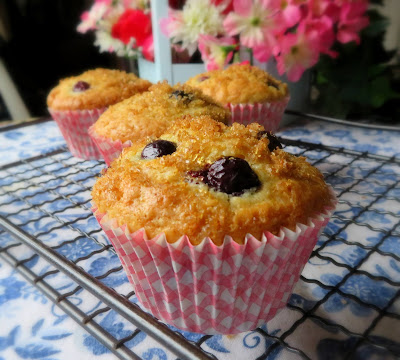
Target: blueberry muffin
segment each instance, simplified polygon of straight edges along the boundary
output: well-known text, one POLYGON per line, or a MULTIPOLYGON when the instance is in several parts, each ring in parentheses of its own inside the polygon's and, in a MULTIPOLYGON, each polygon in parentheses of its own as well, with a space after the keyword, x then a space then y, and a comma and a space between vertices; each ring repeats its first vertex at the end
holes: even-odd
POLYGON ((254 329, 273 318, 280 309, 284 308, 317 241, 318 235, 328 221, 335 203, 334 196, 317 169, 306 162, 304 158, 291 155, 282 150, 278 139, 258 124, 226 126, 206 116, 194 117, 186 116, 178 120, 161 136, 139 141, 126 150, 96 182, 92 192, 94 214, 113 245, 141 304, 156 317, 167 323, 183 330, 207 334, 234 334, 254 329))
POLYGON ((199 90, 193 89, 186 85, 180 85, 170 86, 166 81, 151 86, 147 92, 129 98, 111 107, 101 115, 97 122, 90 128, 90 135, 98 146, 108 164, 119 155, 123 148, 129 146, 133 143, 144 140, 148 137, 158 137, 177 119, 185 115, 197 116, 202 115, 207 115, 218 121, 227 122, 230 117, 230 112, 221 105, 214 101, 199 90))
POLYGON ((268 73, 257 67, 246 64, 234 64, 223 70, 215 70, 196 75, 188 80, 187 84, 193 87, 200 89, 206 94, 223 104, 252 104, 280 100, 288 95, 288 85, 274 78, 268 73))
POLYGON ((298 223, 307 224, 308 219, 321 212, 330 203, 331 195, 321 173, 302 157, 296 157, 282 150, 279 141, 259 124, 252 124, 246 127, 237 123, 229 127, 206 116, 194 117, 188 116, 178 120, 160 137, 150 136, 134 143, 132 147, 125 149, 120 157, 95 184, 92 193, 93 199, 100 212, 106 213, 121 225, 127 225, 131 232, 144 228, 150 239, 164 232, 168 242, 173 243, 186 234, 194 246, 208 236, 216 245, 221 245, 228 235, 239 244, 243 244, 248 233, 260 240, 265 230, 277 235, 282 228, 295 229, 298 223))
POLYGON ((230 115, 228 111, 207 96, 203 95, 201 91, 193 89, 187 86, 183 85, 170 86, 166 81, 152 86, 149 91, 138 96, 132 97, 116 105, 109 108, 99 119, 93 127, 95 134, 114 140, 120 140, 124 142, 128 140, 135 141, 151 136, 159 136, 170 126, 173 121, 182 116, 189 114, 194 116, 199 115, 209 115, 215 119, 222 122, 226 122, 230 115))
POLYGON ((50 92, 47 99, 47 104, 50 109, 67 111, 70 110, 84 110, 104 108, 119 102, 138 93, 141 93, 147 90, 151 84, 149 81, 138 78, 136 75, 117 70, 99 68, 87 71, 80 75, 67 78, 60 80, 59 84, 54 88, 50 92))
POLYGON ((236 122, 247 124, 253 122, 257 122, 263 125, 268 131, 276 131, 282 118, 283 113, 289 100, 288 85, 274 78, 267 72, 257 67, 246 64, 234 64, 223 70, 215 70, 196 75, 188 80, 186 84, 199 89, 217 101, 223 104, 231 110, 232 116, 232 122, 236 122))
POLYGON ((48 109, 53 118, 57 123, 71 153, 75 156, 85 159, 101 159, 102 156, 97 147, 88 134, 88 129, 109 106, 133 95, 147 90, 151 84, 149 81, 140 79, 133 74, 129 74, 122 71, 103 69, 99 68, 94 70, 89 70, 78 76, 71 77, 61 80, 57 86, 49 93, 47 100, 48 109))

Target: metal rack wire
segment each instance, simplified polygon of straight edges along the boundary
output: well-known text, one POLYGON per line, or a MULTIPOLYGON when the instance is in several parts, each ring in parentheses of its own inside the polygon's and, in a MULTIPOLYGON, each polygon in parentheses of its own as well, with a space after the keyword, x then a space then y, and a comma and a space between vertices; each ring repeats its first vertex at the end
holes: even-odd
MULTIPOLYGON (((90 209, 90 189, 103 166, 102 162, 81 160, 73 157, 64 147, 47 154, 0 167, 0 236, 7 240, 0 243, 0 256, 14 267, 27 279, 92 335, 100 341, 121 359, 139 359, 132 346, 134 339, 143 331, 182 359, 218 359, 203 346, 212 336, 203 336, 195 341, 191 341, 145 312, 136 304, 134 292, 128 287, 113 289, 108 286, 108 279, 114 276, 125 276, 120 265, 116 264, 101 274, 93 274, 85 263, 100 256, 110 258, 115 256, 113 248, 106 240, 100 228, 91 222, 92 216, 90 209), (132 326, 129 335, 119 338, 108 329, 103 327, 100 320, 103 315, 113 311, 132 326), (83 292, 94 301, 101 301, 102 305, 90 312, 84 305, 77 306, 70 300, 71 296, 83 292), (84 256, 76 257, 65 249, 83 241, 91 241, 96 247, 84 256), (55 286, 53 279, 59 277, 73 283, 64 289, 55 286), (38 256, 49 264, 38 269, 34 264, 38 256), (59 238, 60 229, 68 234, 68 238, 59 238)), ((400 357, 400 349, 389 342, 383 343, 373 334, 377 326, 388 319, 400 325, 400 314, 393 305, 400 300, 400 277, 371 273, 365 265, 374 257, 379 256, 400 263, 400 256, 386 250, 383 245, 388 237, 399 237, 400 221, 400 202, 396 196, 400 181, 400 159, 381 156, 297 141, 281 139, 287 151, 304 156, 323 172, 328 183, 332 184, 339 198, 339 208, 317 245, 309 261, 322 262, 342 271, 342 275, 335 284, 330 284, 303 271, 300 282, 317 287, 323 295, 306 305, 296 303, 294 296, 284 311, 297 312, 297 319, 278 336, 262 328, 257 329, 258 334, 268 340, 269 345, 259 359, 266 359, 280 349, 304 359, 311 359, 308 350, 292 342, 291 335, 299 331, 308 320, 319 326, 332 328, 345 339, 351 339, 343 357, 349 359, 365 346, 373 347, 382 354, 393 357, 400 357), (336 297, 373 311, 374 316, 362 331, 352 329, 324 315, 320 310, 330 301, 336 297), (352 293, 344 285, 355 276, 367 277, 371 281, 392 288, 391 297, 384 305, 366 302, 360 294, 352 293), (325 251, 334 243, 362 252, 362 256, 353 263, 346 263, 325 251), (364 215, 368 213, 388 216, 394 221, 379 228, 364 215), (380 239, 372 244, 364 243, 355 237, 347 238, 346 231, 351 229, 353 234, 361 231, 364 237, 372 234, 380 239), (384 211, 376 206, 383 200, 393 202, 393 208, 384 211), (374 191, 364 190, 372 187, 374 191)))

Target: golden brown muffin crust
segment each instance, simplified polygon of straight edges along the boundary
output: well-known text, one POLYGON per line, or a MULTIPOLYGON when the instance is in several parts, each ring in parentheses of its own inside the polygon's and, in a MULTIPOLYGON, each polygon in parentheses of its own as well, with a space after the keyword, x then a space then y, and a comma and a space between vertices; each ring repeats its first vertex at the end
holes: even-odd
POLYGON ((279 100, 288 95, 288 88, 286 84, 274 78, 268 73, 257 67, 246 64, 234 64, 223 70, 215 70, 199 74, 189 79, 186 83, 191 86, 200 89, 206 94, 223 104, 260 103, 271 101, 279 100))
POLYGON ((93 199, 100 212, 107 213, 118 221, 119 226, 126 224, 131 232, 144 228, 150 239, 161 233, 165 233, 168 241, 172 243, 186 233, 193 244, 199 244, 207 235, 218 245, 222 243, 225 235, 230 235, 238 243, 242 244, 248 232, 260 239, 265 230, 278 234, 282 226, 293 230, 297 223, 306 223, 309 218, 322 211, 330 202, 330 193, 321 173, 302 157, 296 157, 280 149, 270 152, 267 138, 258 139, 257 133, 264 129, 256 123, 245 127, 236 123, 229 127, 217 122, 206 116, 195 118, 188 116, 175 122, 161 138, 175 143, 178 149, 172 154, 150 160, 141 159, 141 152, 149 141, 142 141, 129 148, 125 149, 122 155, 95 184, 92 193, 93 199), (224 156, 232 156, 241 158, 246 160, 261 182, 261 188, 246 191, 240 196, 234 196, 212 189, 204 183, 195 181, 188 175, 188 171, 198 171, 224 156))
POLYGON ((49 93, 47 100, 48 107, 55 110, 85 110, 106 107, 121 101, 135 94, 144 92, 151 86, 151 82, 139 78, 134 74, 121 71, 98 68, 99 69, 89 70, 78 76, 71 77, 61 80, 57 86, 49 93), (74 92, 73 88, 78 81, 83 81, 90 84, 90 88, 85 91, 79 92, 74 92))
POLYGON ((195 116, 200 115, 208 115, 218 121, 226 123, 230 118, 230 112, 222 106, 201 92, 186 85, 182 85, 178 84, 172 87, 166 82, 162 82, 149 87, 149 91, 129 98, 109 108, 102 114, 93 127, 96 134, 113 140, 120 140, 124 142, 128 140, 134 141, 148 137, 158 137, 178 118, 188 114, 195 116))

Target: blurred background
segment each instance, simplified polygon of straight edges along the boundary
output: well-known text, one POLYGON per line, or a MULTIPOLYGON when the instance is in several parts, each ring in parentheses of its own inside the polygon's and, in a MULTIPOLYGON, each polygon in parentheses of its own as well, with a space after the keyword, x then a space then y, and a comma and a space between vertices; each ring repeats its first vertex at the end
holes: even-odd
MULTIPOLYGON (((14 82, 31 116, 44 116, 48 114, 46 108, 46 97, 51 88, 55 86, 61 78, 78 74, 90 68, 103 67, 117 67, 115 55, 106 53, 99 53, 98 48, 94 46, 93 34, 89 33, 84 35, 77 32, 76 28, 80 20, 80 15, 91 5, 92 1, 72 0, 0 0, 0 56, 10 76, 14 82)), ((8 115, 4 102, 0 100, 0 118, 6 119, 8 115)), ((0 76, 0 81, 4 80, 0 76)))
MULTIPOLYGON (((94 3, 90 0, 0 0, 0 64, 15 86, 29 115, 33 117, 47 116, 46 97, 51 88, 55 86, 61 78, 78 74, 88 69, 98 67, 121 68, 123 63, 115 54, 100 52, 94 44, 94 35, 90 31, 83 35, 76 30, 81 14, 94 3)), ((312 71, 312 89, 310 93, 311 106, 310 111, 341 118, 359 119, 367 117, 383 122, 397 122, 400 118, 400 52, 400 0, 370 0, 370 24, 362 33, 360 46, 345 44, 336 49, 341 54, 338 60, 322 57, 317 65, 312 71)), ((0 86, 0 120, 10 119, 11 115, 5 104, 5 95, 0 86)), ((6 80, 0 69, 0 81, 4 85, 6 80)))

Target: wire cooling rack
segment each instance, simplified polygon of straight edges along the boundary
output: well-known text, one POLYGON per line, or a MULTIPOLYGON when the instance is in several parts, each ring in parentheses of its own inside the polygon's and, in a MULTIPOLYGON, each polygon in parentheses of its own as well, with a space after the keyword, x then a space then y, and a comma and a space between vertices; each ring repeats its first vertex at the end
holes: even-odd
MULTIPOLYGON (((144 332, 181 359, 218 359, 218 353, 206 345, 214 337, 208 336, 186 337, 176 330, 163 324, 140 308, 131 287, 125 282, 111 288, 112 279, 125 277, 112 248, 90 212, 90 189, 104 164, 96 161, 86 161, 74 158, 64 147, 47 154, 0 167, 0 236, 8 240, 1 242, 0 255, 85 329, 121 359, 140 359, 134 348, 135 339, 144 332), (112 328, 107 328, 101 320, 112 311, 131 330, 121 338, 112 328), (96 272, 90 265, 105 258, 109 260, 102 273, 96 272), (78 294, 87 300, 77 305, 70 299, 78 294), (77 256, 76 247, 88 250, 84 256, 77 256), (47 264, 38 268, 38 257, 47 264), (101 301, 101 305, 94 308, 91 304, 101 301)), ((328 346, 340 344, 342 359, 352 359, 368 350, 382 358, 400 358, 400 349, 395 337, 392 342, 382 331, 388 327, 394 331, 400 328, 400 256, 391 249, 390 244, 399 243, 400 215, 400 159, 392 158, 297 141, 281 139, 287 151, 304 156, 324 173, 327 182, 333 186, 339 199, 338 208, 315 248, 298 284, 312 289, 310 296, 294 294, 283 312, 294 313, 293 320, 278 333, 263 327, 255 330, 256 334, 264 338, 266 345, 264 353, 256 359, 273 358, 279 352, 286 352, 294 358, 309 359, 321 351, 321 342, 312 352, 306 332, 310 324, 324 334, 336 334, 328 346), (348 322, 335 318, 332 306, 353 308, 363 319, 363 327, 352 322, 350 311, 348 322), (376 264, 389 264, 392 270, 384 269, 376 264), (378 295, 366 297, 367 292, 375 291, 378 295), (328 270, 330 276, 320 275, 328 270)))

